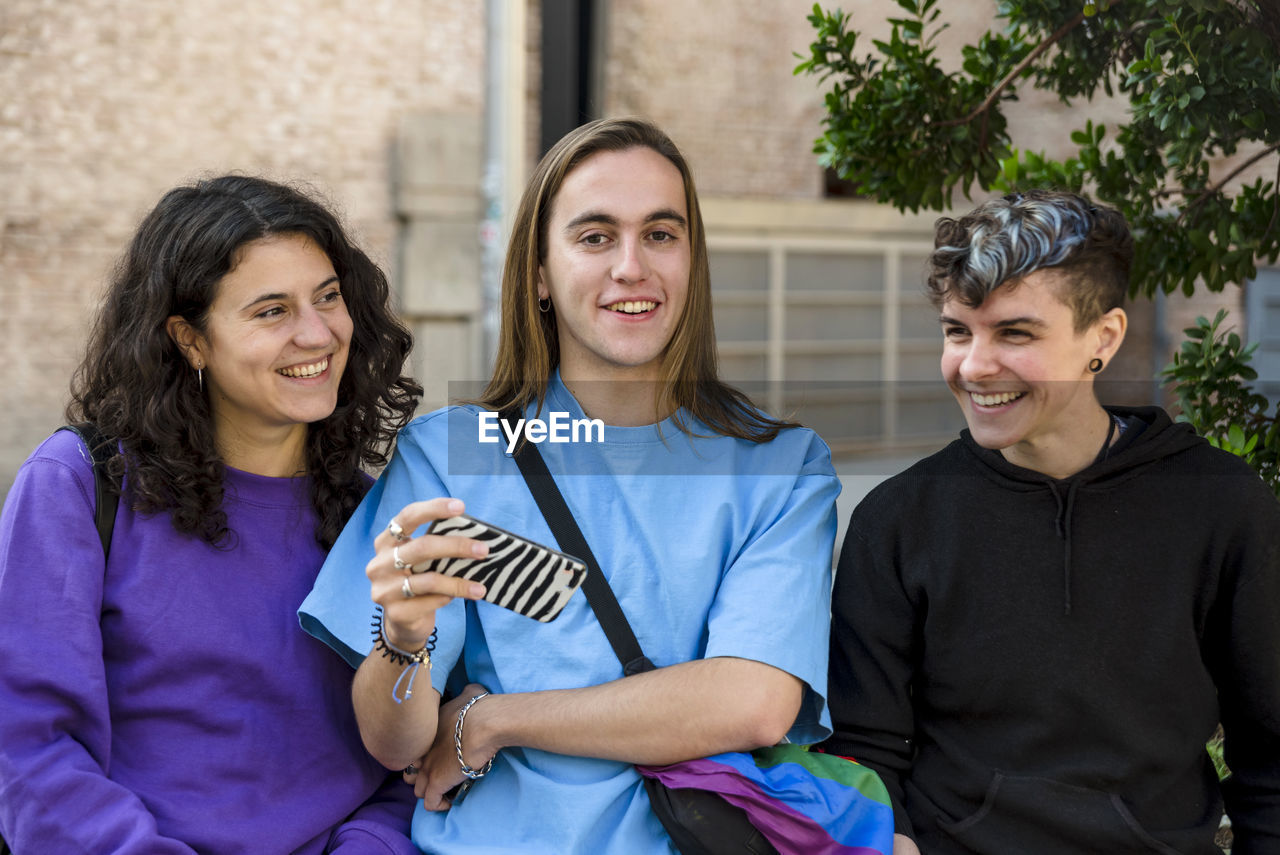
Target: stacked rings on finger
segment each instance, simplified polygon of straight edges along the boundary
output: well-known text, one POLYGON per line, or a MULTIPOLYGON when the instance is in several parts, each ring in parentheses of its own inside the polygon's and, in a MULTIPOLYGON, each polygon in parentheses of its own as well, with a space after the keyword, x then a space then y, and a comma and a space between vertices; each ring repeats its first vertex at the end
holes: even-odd
POLYGON ((410 584, 411 578, 410 576, 405 576, 403 580, 401 590, 405 599, 416 597, 416 593, 412 589, 410 584))
POLYGON ((394 566, 396 570, 412 572, 413 571, 413 567, 412 563, 405 562, 400 557, 398 551, 400 546, 396 545, 393 549, 394 566))
POLYGON ((395 518, 392 518, 387 526, 387 530, 397 542, 402 543, 410 539, 405 533, 403 529, 395 518))

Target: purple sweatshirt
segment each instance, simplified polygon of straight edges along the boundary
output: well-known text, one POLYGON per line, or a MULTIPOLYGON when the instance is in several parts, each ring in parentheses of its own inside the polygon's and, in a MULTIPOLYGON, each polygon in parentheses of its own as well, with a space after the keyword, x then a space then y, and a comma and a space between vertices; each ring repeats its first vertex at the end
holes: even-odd
POLYGON ((413 797, 410 788, 391 778, 362 748, 350 702, 351 670, 340 657, 299 629, 295 610, 310 590, 325 554, 315 541, 307 479, 276 479, 228 469, 224 504, 234 539, 223 549, 174 531, 168 514, 136 516, 122 499, 106 568, 95 524, 93 476, 87 453, 74 433, 60 432, 44 442, 20 469, 0 516, 0 833, 17 853, 148 853, 404 853, 417 852, 406 836, 413 797))

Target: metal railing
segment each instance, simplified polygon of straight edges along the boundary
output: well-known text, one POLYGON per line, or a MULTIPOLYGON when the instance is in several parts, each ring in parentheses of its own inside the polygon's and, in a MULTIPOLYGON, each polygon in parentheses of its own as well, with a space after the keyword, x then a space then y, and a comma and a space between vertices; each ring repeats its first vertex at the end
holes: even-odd
POLYGON ((931 232, 908 220, 886 226, 882 209, 876 227, 866 225, 866 218, 833 216, 842 209, 826 203, 803 205, 752 203, 747 215, 725 216, 731 202, 713 206, 722 217, 708 216, 707 229, 722 377, 747 391, 771 413, 791 416, 816 429, 835 450, 853 452, 934 446, 954 437, 963 420, 937 370, 941 344, 936 313, 922 292, 924 262, 932 248, 931 232))

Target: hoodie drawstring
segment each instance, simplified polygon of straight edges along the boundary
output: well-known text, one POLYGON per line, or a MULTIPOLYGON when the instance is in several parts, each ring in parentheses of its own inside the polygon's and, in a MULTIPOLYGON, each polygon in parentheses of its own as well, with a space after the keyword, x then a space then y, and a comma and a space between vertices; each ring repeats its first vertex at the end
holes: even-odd
MULTIPOLYGON (((1049 481, 1048 485, 1057 505, 1056 528, 1058 536, 1064 540, 1064 614, 1070 615, 1072 607, 1071 586, 1071 555, 1072 547, 1071 524, 1075 500, 1080 481, 1073 478, 1068 483, 1065 499, 1058 491, 1057 482, 1049 481)), ((1108 458, 1113 437, 1118 431, 1122 436, 1127 426, 1118 416, 1110 414, 1107 435, 1093 463, 1096 464, 1108 458)))
POLYGON ((1048 485, 1057 505, 1056 528, 1058 536, 1064 540, 1064 561, 1063 572, 1064 594, 1064 615, 1070 615, 1072 610, 1071 581, 1072 564, 1071 560, 1072 540, 1071 523, 1076 496, 1080 481, 1072 479, 1068 484, 1065 498, 1059 491, 1056 483, 1050 481, 1048 485))

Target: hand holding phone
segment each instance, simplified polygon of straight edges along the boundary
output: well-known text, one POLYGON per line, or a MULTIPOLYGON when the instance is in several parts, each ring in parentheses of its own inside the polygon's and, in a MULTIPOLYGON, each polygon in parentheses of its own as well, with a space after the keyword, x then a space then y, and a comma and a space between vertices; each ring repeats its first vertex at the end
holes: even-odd
POLYGON ((466 536, 489 546, 489 554, 482 558, 438 558, 414 567, 414 572, 434 572, 478 582, 486 586, 485 600, 542 622, 548 622, 556 618, 586 577, 587 566, 580 560, 470 516, 462 515, 434 521, 427 530, 428 534, 466 536))

